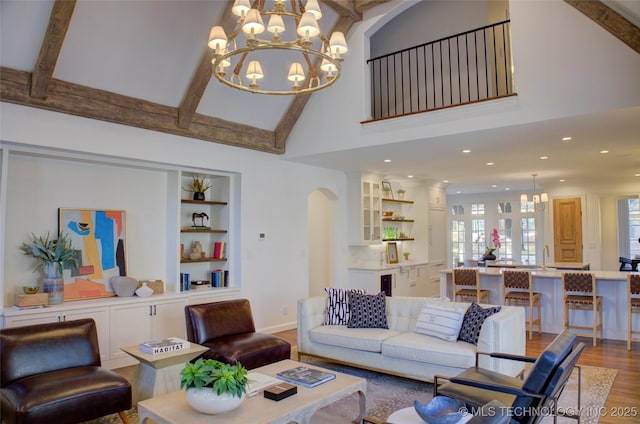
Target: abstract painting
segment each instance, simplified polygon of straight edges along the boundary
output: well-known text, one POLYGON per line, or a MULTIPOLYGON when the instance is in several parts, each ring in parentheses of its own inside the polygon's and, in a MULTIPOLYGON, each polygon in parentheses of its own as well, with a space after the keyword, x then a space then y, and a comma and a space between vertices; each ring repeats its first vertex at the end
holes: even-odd
POLYGON ((76 264, 71 261, 64 264, 63 276, 65 280, 64 295, 64 301, 91 298, 115 296, 109 283, 110 278, 116 276, 126 276, 126 211, 120 210, 105 210, 60 208, 58 212, 59 224, 59 234, 65 234, 69 237, 76 252, 76 264))

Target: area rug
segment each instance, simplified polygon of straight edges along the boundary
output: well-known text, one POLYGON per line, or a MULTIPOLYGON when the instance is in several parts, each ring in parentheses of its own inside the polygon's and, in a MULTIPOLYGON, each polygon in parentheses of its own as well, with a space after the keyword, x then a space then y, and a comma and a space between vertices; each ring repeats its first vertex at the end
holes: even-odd
MULTIPOLYGON (((413 406, 414 399, 424 404, 432 398, 432 384, 323 361, 314 358, 303 356, 300 361, 367 379, 367 417, 383 422, 396 410, 413 406)), ((581 422, 585 424, 598 423, 598 417, 595 411, 604 406, 618 370, 606 368, 582 366, 582 382, 581 401, 582 409, 581 422)), ((358 402, 357 395, 352 395, 319 410, 312 419, 312 424, 339 424, 352 422, 358 415, 358 402)), ((577 408, 577 372, 574 372, 560 399, 559 405, 563 408, 577 408)), ((109 416, 88 422, 85 424, 121 424, 118 415, 114 414, 109 416)), ((131 424, 138 423, 137 410, 134 406, 128 413, 131 424)), ((575 420, 560 418, 557 423, 568 423, 575 424, 575 420)), ((552 423, 552 417, 546 417, 542 423, 552 423)))
MULTIPOLYGON (((424 404, 432 398, 433 384, 378 373, 337 364, 325 362, 311 358, 303 357, 301 361, 310 363, 337 371, 367 379, 367 417, 373 418, 378 421, 384 422, 388 416, 399 409, 413 406, 414 399, 424 404)), ((581 423, 588 424, 593 424, 598 422, 597 410, 604 406, 618 370, 608 368, 581 366, 581 423)), ((334 424, 352 422, 358 415, 356 395, 352 395, 318 411, 312 420, 312 424, 334 424)), ((574 371, 559 400, 559 407, 577 413, 577 400, 578 384, 577 371, 574 371)), ((567 423, 575 424, 575 420, 567 418, 559 418, 557 422, 562 424, 567 423)), ((543 424, 553 423, 553 417, 549 416, 542 421, 543 424)))

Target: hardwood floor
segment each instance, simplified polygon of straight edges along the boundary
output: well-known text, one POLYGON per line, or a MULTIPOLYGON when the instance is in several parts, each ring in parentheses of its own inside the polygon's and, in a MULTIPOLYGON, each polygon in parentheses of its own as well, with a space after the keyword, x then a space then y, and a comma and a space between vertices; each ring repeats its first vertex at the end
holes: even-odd
MULTIPOLYGON (((618 369, 618 372, 605 406, 606 416, 600 416, 599 422, 605 424, 615 424, 640 423, 640 343, 634 343, 632 351, 626 350, 626 341, 617 341, 609 340, 599 341, 597 347, 592 346, 591 339, 579 338, 580 342, 584 340, 586 347, 577 363, 584 365, 618 369), (631 413, 626 416, 611 416, 611 414, 624 410, 622 408, 636 408, 635 417, 631 413)), ((556 336, 555 334, 544 333, 540 335, 534 334, 532 340, 527 340, 526 356, 538 356, 556 336)), ((276 334, 286 340, 293 345, 297 345, 297 338, 296 329, 281 332, 276 334)))

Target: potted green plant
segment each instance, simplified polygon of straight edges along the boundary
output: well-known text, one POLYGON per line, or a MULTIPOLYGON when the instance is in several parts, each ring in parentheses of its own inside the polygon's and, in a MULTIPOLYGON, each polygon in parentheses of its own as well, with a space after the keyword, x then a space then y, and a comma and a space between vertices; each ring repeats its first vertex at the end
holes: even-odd
POLYGON ((402 189, 398 189, 397 192, 398 198, 399 200, 403 200, 406 192, 406 190, 402 189))
POLYGON ((73 263, 77 263, 71 241, 66 234, 54 239, 47 232, 46 236, 37 236, 32 233, 31 242, 23 243, 20 248, 24 253, 37 259, 38 261, 35 271, 42 270, 45 275, 43 279, 43 291, 49 293, 48 300, 49 304, 58 304, 63 302, 64 294, 63 280, 61 276, 64 262, 69 261, 73 263))
POLYGON ((236 408, 242 403, 246 395, 246 389, 248 384, 246 368, 241 364, 230 365, 216 360, 200 358, 193 363, 188 362, 181 371, 180 388, 186 389, 188 402, 194 409, 207 414, 217 414, 226 412, 236 408))
POLYGON ((193 174, 191 182, 190 180, 188 187, 184 189, 188 191, 195 193, 193 195, 193 200, 197 200, 204 201, 205 199, 205 193, 208 189, 212 187, 212 186, 207 179, 196 174, 193 174))

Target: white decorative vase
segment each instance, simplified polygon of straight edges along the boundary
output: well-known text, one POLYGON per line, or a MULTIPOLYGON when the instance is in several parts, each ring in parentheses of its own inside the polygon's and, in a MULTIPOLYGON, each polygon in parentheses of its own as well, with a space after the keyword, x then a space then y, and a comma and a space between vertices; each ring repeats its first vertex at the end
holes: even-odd
POLYGON ((190 388, 186 390, 186 398, 191 407, 200 412, 211 415, 224 413, 232 410, 238 407, 244 400, 246 396, 244 392, 241 397, 234 396, 228 392, 219 395, 210 388, 190 388))
POLYGON ((135 290, 136 295, 140 297, 148 297, 152 295, 154 291, 149 287, 148 287, 146 282, 144 282, 141 287, 135 290))

